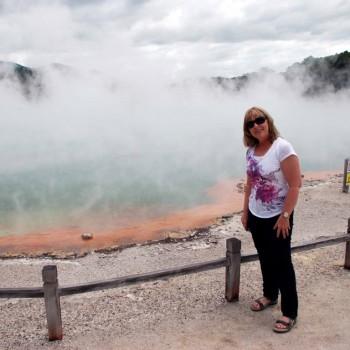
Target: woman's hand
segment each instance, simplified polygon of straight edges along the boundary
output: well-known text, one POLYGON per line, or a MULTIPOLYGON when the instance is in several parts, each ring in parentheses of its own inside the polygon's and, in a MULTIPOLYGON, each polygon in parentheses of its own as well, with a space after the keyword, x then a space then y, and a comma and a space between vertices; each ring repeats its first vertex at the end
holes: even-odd
POLYGON ((241 222, 243 226, 246 231, 248 230, 248 213, 244 211, 243 212, 241 216, 241 222))
POLYGON ((277 230, 277 237, 278 239, 281 234, 284 239, 288 237, 290 228, 289 218, 285 218, 281 215, 278 219, 276 223, 273 228, 276 230, 277 230))
MULTIPOLYGON (((296 155, 291 155, 281 162, 281 169, 284 176, 287 182, 289 187, 288 191, 283 208, 283 212, 291 213, 295 207, 297 202, 300 186, 301 188, 301 179, 300 166, 299 161, 296 155)), ((277 236, 278 238, 281 234, 283 238, 287 238, 290 233, 290 228, 289 217, 285 218, 282 214, 278 219, 274 227, 277 231, 277 236)))

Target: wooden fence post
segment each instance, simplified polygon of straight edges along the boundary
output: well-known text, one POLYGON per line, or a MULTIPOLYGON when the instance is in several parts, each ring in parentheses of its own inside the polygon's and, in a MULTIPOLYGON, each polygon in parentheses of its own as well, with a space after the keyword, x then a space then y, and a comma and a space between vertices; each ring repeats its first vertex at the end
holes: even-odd
POLYGON ((61 340, 63 337, 61 315, 60 300, 58 292, 57 267, 56 265, 45 265, 42 270, 43 284, 44 295, 48 330, 49 341, 57 340, 61 340))
MULTIPOLYGON (((347 241, 346 244, 345 259, 344 268, 346 269, 350 269, 350 241, 347 241)), ((350 236, 350 217, 348 220, 347 232, 350 236)))
POLYGON ((240 272, 241 256, 241 241, 236 238, 231 238, 226 240, 226 278, 225 297, 228 302, 238 301, 239 297, 240 272))
POLYGON ((350 160, 348 157, 344 162, 344 170, 343 181, 343 185, 342 192, 347 193, 349 192, 349 182, 348 177, 350 173, 350 160))

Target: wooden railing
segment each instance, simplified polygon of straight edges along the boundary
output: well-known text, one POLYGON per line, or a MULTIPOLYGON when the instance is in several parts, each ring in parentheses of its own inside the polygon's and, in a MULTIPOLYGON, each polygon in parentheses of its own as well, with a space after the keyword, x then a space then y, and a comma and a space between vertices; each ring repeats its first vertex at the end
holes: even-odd
MULTIPOLYGON (((65 296, 119 287, 142 282, 151 281, 166 277, 170 277, 206 271, 222 267, 226 267, 225 290, 225 297, 228 302, 238 301, 239 297, 240 273, 240 264, 258 260, 258 254, 241 255, 241 241, 235 238, 226 239, 226 257, 204 262, 197 263, 153 272, 131 275, 106 280, 68 286, 59 287, 57 276, 57 265, 48 265, 44 266, 42 271, 43 287, 27 288, 0 288, 0 298, 44 298, 46 311, 49 340, 61 340, 63 336, 62 329, 60 302, 60 297, 65 296)), ((344 268, 350 270, 350 217, 348 221, 347 233, 342 235, 335 236, 330 238, 303 243, 292 246, 292 252, 299 252, 346 242, 344 268)))

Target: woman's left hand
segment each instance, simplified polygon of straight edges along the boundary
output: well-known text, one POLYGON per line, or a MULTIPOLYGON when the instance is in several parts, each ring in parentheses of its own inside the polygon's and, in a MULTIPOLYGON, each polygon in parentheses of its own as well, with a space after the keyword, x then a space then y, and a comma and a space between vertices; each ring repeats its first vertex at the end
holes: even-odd
POLYGON ((278 219, 276 223, 273 228, 276 230, 277 230, 277 237, 278 239, 281 234, 284 239, 288 237, 290 228, 289 218, 285 218, 281 215, 278 219))

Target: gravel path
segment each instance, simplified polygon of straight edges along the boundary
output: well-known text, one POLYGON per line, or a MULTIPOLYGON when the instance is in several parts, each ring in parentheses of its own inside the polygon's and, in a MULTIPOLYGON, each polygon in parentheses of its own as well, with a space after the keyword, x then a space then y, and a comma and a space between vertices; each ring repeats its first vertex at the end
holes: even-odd
MULTIPOLYGON (((346 330, 350 325, 350 304, 349 300, 350 272, 342 268, 344 261, 344 244, 340 245, 294 254, 300 300, 300 314, 296 328, 289 335, 276 335, 271 330, 273 319, 279 315, 279 305, 257 314, 249 310, 249 302, 261 293, 261 279, 258 261, 242 265, 240 299, 239 303, 227 303, 224 298, 224 269, 178 277, 109 290, 65 297, 61 298, 64 339, 60 342, 48 342, 43 299, 0 299, 1 316, 0 331, 0 349, 166 349, 280 349, 304 349, 311 346, 315 349, 349 349, 350 335, 346 330)), ((41 269, 46 264, 56 263, 58 267, 60 285, 73 284, 150 271, 218 258, 225 256, 225 240, 233 236, 242 239, 242 253, 255 252, 249 234, 241 228, 240 217, 237 213, 228 219, 221 219, 207 230, 198 233, 194 239, 175 243, 138 246, 108 254, 96 253, 74 260, 18 259, 0 261, 0 287, 41 286, 41 269)), ((298 242, 344 233, 350 216, 350 194, 341 193, 341 178, 337 176, 324 181, 308 182, 302 189, 296 214, 293 241, 298 242)))

